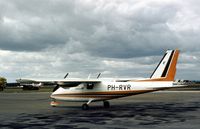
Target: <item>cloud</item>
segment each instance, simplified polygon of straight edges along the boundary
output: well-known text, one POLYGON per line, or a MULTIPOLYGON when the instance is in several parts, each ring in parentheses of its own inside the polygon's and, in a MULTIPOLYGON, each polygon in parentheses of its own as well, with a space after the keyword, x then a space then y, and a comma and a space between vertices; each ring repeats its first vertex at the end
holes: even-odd
POLYGON ((37 0, 30 1, 22 0, 18 1, 6 0, 0 0, 0 40, 1 66, 1 74, 13 80, 19 76, 32 77, 62 77, 66 72, 70 72, 76 76, 85 76, 91 72, 94 73, 103 72, 107 76, 143 76, 148 77, 151 73, 159 60, 166 49, 173 49, 177 48, 183 51, 178 68, 178 72, 180 72, 177 76, 181 78, 194 78, 198 79, 200 75, 194 70, 199 68, 199 53, 200 47, 199 43, 200 39, 200 12, 197 0, 187 1, 175 0, 165 0, 161 1, 157 0, 127 0, 129 1, 117 0, 110 1, 102 0, 88 0, 84 1, 80 0, 70 0, 66 1, 62 0, 45 0, 41 1, 37 0), (187 76, 192 74, 190 70, 191 68, 195 76, 187 76))

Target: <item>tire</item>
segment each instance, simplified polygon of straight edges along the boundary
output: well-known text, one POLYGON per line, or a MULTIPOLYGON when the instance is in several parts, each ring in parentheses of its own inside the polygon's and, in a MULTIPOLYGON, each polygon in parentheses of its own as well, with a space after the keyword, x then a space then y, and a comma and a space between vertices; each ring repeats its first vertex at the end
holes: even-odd
POLYGON ((102 102, 104 103, 104 108, 110 108, 110 103, 107 101, 102 102))
POLYGON ((88 104, 83 104, 82 106, 82 110, 88 110, 89 108, 88 104))

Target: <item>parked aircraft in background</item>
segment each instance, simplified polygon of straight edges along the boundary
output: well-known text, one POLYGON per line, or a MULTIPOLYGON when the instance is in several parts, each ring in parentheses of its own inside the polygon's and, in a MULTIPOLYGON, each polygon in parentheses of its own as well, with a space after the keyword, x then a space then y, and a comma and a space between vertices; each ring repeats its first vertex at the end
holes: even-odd
POLYGON ((99 101, 103 101, 104 107, 106 108, 110 107, 108 100, 124 97, 134 95, 146 93, 155 91, 184 86, 174 82, 174 80, 176 72, 176 66, 179 54, 179 50, 167 50, 163 57, 156 68, 152 74, 150 78, 146 79, 132 80, 131 79, 121 80, 120 79, 112 81, 99 78, 100 74, 96 79, 70 79, 70 78, 59 80, 30 80, 30 81, 43 83, 44 82, 55 82, 58 84, 66 84, 67 87, 63 88, 63 87, 58 85, 54 90, 50 97, 52 98, 51 106, 56 106, 60 103, 57 102, 58 100, 63 101, 84 102, 83 106, 82 104, 82 109, 85 110, 89 109, 89 104, 93 102, 99 101))

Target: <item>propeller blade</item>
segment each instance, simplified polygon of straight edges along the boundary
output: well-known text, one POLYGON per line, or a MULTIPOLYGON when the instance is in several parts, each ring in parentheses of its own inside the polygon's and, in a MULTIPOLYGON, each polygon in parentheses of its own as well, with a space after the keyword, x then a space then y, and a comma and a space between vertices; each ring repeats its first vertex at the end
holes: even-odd
POLYGON ((99 73, 97 77, 97 79, 100 77, 101 73, 99 73))
POLYGON ((64 77, 64 79, 68 77, 67 76, 70 74, 68 72, 64 77))

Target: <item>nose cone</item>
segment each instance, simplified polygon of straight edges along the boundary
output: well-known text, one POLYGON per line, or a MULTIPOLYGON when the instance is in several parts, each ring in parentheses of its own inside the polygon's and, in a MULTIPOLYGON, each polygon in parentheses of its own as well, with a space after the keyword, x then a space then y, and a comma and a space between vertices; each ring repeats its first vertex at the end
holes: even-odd
POLYGON ((56 99, 54 98, 58 95, 61 95, 65 93, 66 90, 63 88, 61 87, 59 88, 55 91, 52 93, 50 97, 56 99))

